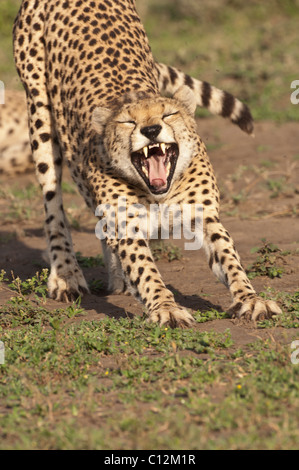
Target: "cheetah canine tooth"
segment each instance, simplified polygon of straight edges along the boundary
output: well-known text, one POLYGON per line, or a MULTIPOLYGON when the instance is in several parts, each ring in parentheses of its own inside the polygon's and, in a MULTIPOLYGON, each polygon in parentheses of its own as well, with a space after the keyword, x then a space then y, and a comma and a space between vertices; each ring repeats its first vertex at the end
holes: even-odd
POLYGON ((161 143, 160 146, 161 149, 164 155, 166 152, 166 144, 165 143, 161 143))
POLYGON ((146 159, 148 156, 148 148, 146 145, 144 148, 143 146, 143 152, 146 159))

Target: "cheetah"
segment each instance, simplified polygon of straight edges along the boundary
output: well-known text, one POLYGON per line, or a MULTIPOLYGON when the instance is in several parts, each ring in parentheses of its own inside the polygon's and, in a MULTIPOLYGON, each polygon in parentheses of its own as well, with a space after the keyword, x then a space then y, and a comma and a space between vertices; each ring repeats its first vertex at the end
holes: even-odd
MULTIPOLYGON (((45 212, 45 230, 48 243, 51 267, 48 285, 49 294, 53 299, 68 301, 88 292, 88 287, 75 257, 70 232, 63 208, 61 188, 62 164, 66 163, 88 207, 102 219, 96 211, 99 206, 109 206, 110 215, 128 211, 126 206, 119 206, 119 198, 125 199, 132 206, 149 208, 151 204, 190 205, 194 222, 195 218, 194 206, 198 204, 202 206, 203 245, 212 271, 230 291, 233 300, 229 312, 235 317, 255 320, 281 313, 280 308, 273 302, 259 298, 247 277, 231 237, 219 220, 219 194, 214 174, 204 144, 197 132, 194 114, 197 104, 210 108, 212 112, 228 117, 248 133, 252 133, 252 121, 249 109, 231 96, 163 64, 155 63, 144 29, 132 0, 23 0, 14 25, 14 53, 16 66, 26 92, 31 150, 44 200, 45 212), (162 96, 163 91, 172 96, 162 96)), ((190 312, 177 304, 171 291, 167 289, 155 264, 147 236, 109 236, 109 217, 106 226, 106 237, 101 241, 109 276, 109 288, 116 293, 128 291, 138 299, 146 310, 149 321, 173 327, 191 327, 194 321, 190 312)), ((131 223, 138 223, 137 214, 129 214, 131 223)))

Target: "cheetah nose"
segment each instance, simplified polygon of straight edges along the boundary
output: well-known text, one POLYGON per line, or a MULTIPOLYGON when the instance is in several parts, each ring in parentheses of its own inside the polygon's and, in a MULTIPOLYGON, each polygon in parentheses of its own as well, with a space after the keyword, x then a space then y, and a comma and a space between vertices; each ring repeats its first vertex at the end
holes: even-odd
POLYGON ((152 141, 153 140, 158 136, 162 128, 162 126, 160 125, 154 125, 150 126, 144 127, 139 131, 150 140, 152 141))

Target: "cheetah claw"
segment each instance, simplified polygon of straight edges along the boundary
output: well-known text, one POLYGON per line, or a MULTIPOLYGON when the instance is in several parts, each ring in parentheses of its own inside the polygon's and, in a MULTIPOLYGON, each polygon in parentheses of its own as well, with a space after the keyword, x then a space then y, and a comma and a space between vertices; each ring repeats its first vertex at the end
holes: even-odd
POLYGON ((270 318, 273 316, 280 315, 282 312, 280 308, 274 301, 270 300, 265 300, 257 296, 251 299, 248 299, 244 302, 235 302, 229 307, 228 312, 232 318, 236 318, 255 321, 259 320, 259 321, 270 318))
POLYGON ((154 310, 149 313, 148 321, 150 322, 159 323, 160 326, 168 326, 172 328, 178 328, 176 327, 184 328, 188 328, 192 326, 195 321, 192 315, 185 309, 174 304, 164 303, 158 307, 154 310))
POLYGON ((80 273, 76 276, 65 277, 59 276, 55 273, 49 276, 48 285, 49 297, 53 299, 58 301, 69 302, 77 300, 81 296, 85 294, 89 293, 89 289, 84 278, 82 273, 80 273))

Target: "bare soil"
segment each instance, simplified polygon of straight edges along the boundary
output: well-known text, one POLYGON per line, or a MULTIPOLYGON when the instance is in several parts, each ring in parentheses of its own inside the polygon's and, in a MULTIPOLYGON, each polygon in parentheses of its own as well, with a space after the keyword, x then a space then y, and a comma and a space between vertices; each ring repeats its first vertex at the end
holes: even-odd
MULTIPOLYGON (((265 238, 283 250, 289 250, 291 254, 280 259, 284 271, 282 278, 257 277, 252 281, 256 290, 261 291, 270 287, 278 291, 293 292, 298 289, 299 213, 299 136, 297 123, 276 124, 269 122, 257 122, 254 139, 245 135, 237 128, 219 118, 198 120, 199 133, 208 147, 208 152, 215 170, 222 197, 222 222, 232 235, 245 267, 254 261, 257 255, 250 251, 253 247, 261 246, 261 238, 265 238)), ((1 224, 0 237, 0 268, 23 279, 33 276, 37 270, 47 266, 43 256, 46 245, 43 230, 43 208, 41 199, 35 196, 32 200, 22 201, 18 215, 11 215, 11 206, 18 203, 17 198, 9 196, 12 188, 26 188, 31 183, 36 184, 35 175, 30 173, 12 178, 1 178, 1 188, 4 196, 0 199, 1 224), (30 212, 25 216, 27 206, 30 212)), ((223 285, 218 282, 210 270, 202 251, 183 251, 184 240, 172 242, 182 248, 182 258, 171 262, 162 259, 156 262, 166 284, 175 294, 177 302, 190 309, 203 311, 212 308, 224 311, 230 304, 230 295, 223 285)), ((141 314, 142 308, 133 297, 110 295, 106 290, 107 275, 105 267, 83 268, 87 280, 102 279, 104 288, 100 293, 85 296, 81 304, 87 312, 86 320, 97 320, 107 316, 121 317, 141 314)), ((75 250, 86 256, 95 256, 101 252, 101 246, 94 233, 96 219, 84 209, 84 202, 78 194, 64 193, 66 210, 76 228, 72 232, 75 250)), ((197 325, 198 329, 213 329, 220 332, 230 327, 236 348, 265 334, 250 324, 242 324, 226 319, 197 325)), ((12 294, 3 288, 0 292, 0 304, 4 303, 12 294)), ((48 308, 61 308, 61 304, 49 299, 48 308)), ((66 181, 70 179, 65 169, 66 181)))

